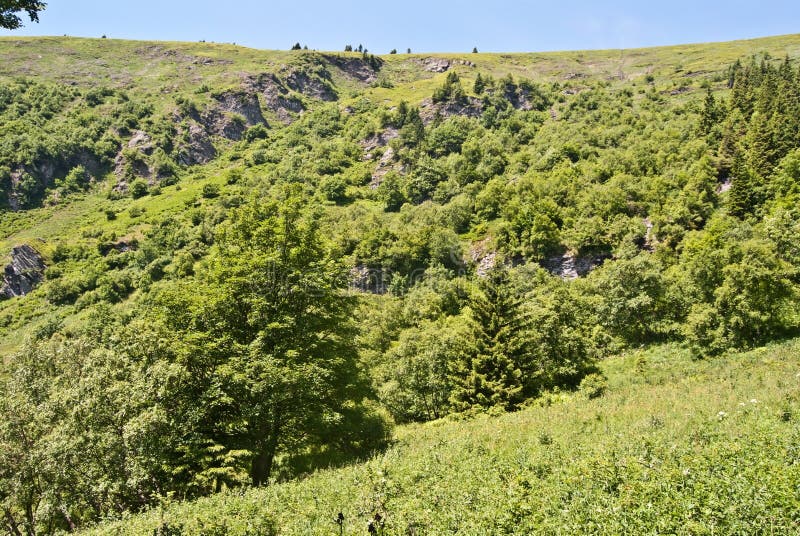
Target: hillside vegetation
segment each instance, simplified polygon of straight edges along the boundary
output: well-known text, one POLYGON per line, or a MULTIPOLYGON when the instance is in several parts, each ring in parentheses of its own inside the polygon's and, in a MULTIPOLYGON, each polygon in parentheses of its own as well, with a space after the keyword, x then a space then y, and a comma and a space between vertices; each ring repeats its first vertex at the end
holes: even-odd
POLYGON ((683 350, 669 346, 634 352, 604 362, 609 391, 597 398, 592 390, 550 396, 530 408, 511 414, 410 426, 400 429, 395 444, 384 453, 361 464, 316 473, 300 481, 247 492, 231 492, 187 504, 167 504, 146 515, 99 527, 87 534, 131 535, 150 534, 339 534, 338 514, 342 512, 341 534, 367 534, 370 521, 380 527, 379 534, 793 534, 800 528, 798 440, 800 436, 797 413, 800 408, 798 341, 698 363, 683 350))
MULTIPOLYGON (((791 373, 779 380, 771 371, 795 366, 789 346, 772 346, 770 363, 740 352, 798 336, 800 270, 800 35, 745 41, 636 50, 522 54, 388 54, 253 50, 229 45, 51 38, 0 38, 0 248, 9 254, 0 304, 0 512, 4 529, 14 536, 70 531, 171 503, 161 533, 264 533, 301 523, 299 512, 322 512, 314 530, 337 530, 327 517, 343 512, 342 530, 353 531, 371 515, 374 530, 441 532, 456 525, 469 532, 574 532, 576 524, 606 521, 597 532, 701 532, 750 533, 771 525, 778 533, 797 528, 797 480, 788 455, 794 422, 791 373), (223 503, 265 518, 190 520, 176 513, 223 503), (758 394, 735 396, 721 383, 725 371, 758 394), (513 442, 538 461, 517 471, 513 442), (297 517, 282 519, 281 506, 304 498, 297 517), (339 490, 317 494, 324 510, 306 492, 316 482, 339 490), (640 355, 641 364, 617 370, 620 355, 640 355), (769 378, 762 386, 744 371, 749 362, 769 378), (462 488, 453 482, 457 462, 471 475, 462 488), (345 467, 303 483, 294 480, 328 467, 345 467), (667 371, 648 377, 646 364, 663 359, 667 371), (221 493, 209 503, 172 504, 221 493), (785 395, 788 410, 775 417, 778 400, 785 395), (243 506, 253 498, 272 497, 265 505, 243 506), (553 491, 536 496, 537 478, 553 491), (773 401, 768 413, 750 399, 773 401), (710 500, 729 496, 730 509, 710 500)), ((160 523, 153 514, 134 523, 160 523)))

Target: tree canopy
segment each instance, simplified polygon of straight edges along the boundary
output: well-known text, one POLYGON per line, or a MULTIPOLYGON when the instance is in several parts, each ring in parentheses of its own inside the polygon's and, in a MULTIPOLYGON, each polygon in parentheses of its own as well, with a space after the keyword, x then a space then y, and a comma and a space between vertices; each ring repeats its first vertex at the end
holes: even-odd
POLYGON ((22 20, 18 14, 25 11, 32 22, 38 22, 38 16, 39 12, 45 9, 47 3, 35 0, 0 0, 0 28, 11 29, 15 29, 20 28, 23 24, 22 20))

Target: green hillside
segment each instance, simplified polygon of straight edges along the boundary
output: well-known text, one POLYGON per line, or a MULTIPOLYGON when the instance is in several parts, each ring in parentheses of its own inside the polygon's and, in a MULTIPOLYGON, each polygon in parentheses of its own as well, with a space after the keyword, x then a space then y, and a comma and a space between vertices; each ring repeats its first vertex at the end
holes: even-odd
POLYGON ((796 342, 800 318, 800 34, 742 41, 630 50, 511 54, 372 54, 368 52, 260 51, 229 44, 152 42, 66 38, 0 38, 0 253, 6 265, 0 295, 0 526, 11 536, 73 532, 96 525, 125 534, 170 534, 361 533, 370 518, 379 534, 575 533, 786 534, 798 531, 798 484, 792 442, 796 441, 796 342))
POLYGON ((695 362, 683 351, 670 346, 634 352, 606 361, 602 367, 608 375, 608 392, 594 399, 589 392, 553 395, 518 413, 461 421, 437 422, 400 428, 393 447, 364 463, 314 474, 298 482, 242 493, 232 492, 188 504, 168 504, 149 514, 99 527, 87 534, 141 535, 184 529, 186 534, 273 534, 319 534, 338 534, 337 515, 343 513, 342 534, 367 534, 368 522, 380 514, 383 534, 742 534, 793 534, 800 528, 797 445, 799 431, 797 413, 800 408, 798 341, 794 341, 719 360, 695 362))

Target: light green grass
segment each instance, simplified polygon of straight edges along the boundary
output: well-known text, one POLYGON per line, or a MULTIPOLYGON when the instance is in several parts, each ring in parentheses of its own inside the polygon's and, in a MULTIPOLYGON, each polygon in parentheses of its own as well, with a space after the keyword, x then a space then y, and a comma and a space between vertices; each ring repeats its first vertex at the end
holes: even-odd
POLYGON ((184 526, 187 534, 247 534, 246 527, 259 520, 272 520, 281 535, 339 534, 334 518, 341 511, 345 518, 343 534, 366 534, 366 523, 378 512, 385 520, 386 534, 796 534, 800 528, 800 339, 743 354, 707 361, 694 361, 679 347, 666 346, 610 359, 602 364, 609 378, 609 392, 593 401, 578 393, 546 397, 540 406, 497 417, 485 416, 466 421, 441 421, 399 428, 395 446, 365 463, 319 472, 302 480, 244 492, 230 492, 100 526, 86 534, 149 535, 161 523, 184 526))

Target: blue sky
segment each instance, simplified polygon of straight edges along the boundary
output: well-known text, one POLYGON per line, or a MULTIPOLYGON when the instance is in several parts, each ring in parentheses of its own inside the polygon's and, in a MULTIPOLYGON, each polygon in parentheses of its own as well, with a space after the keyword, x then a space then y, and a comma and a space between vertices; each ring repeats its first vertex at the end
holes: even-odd
POLYGON ((28 23, 21 31, 0 31, 0 35, 64 35, 98 37, 105 34, 112 38, 231 42, 256 48, 287 49, 296 41, 320 50, 340 50, 347 44, 363 44, 374 53, 385 53, 394 47, 403 52, 409 47, 416 52, 441 51, 445 52, 468 51, 475 45, 482 51, 535 51, 633 47, 729 40, 800 32, 800 1, 749 0, 704 0, 619 1, 615 2, 550 0, 546 2, 497 0, 471 1, 402 0, 371 2, 304 0, 259 1, 161 0, 114 1, 104 0, 50 0, 39 24, 28 23))

